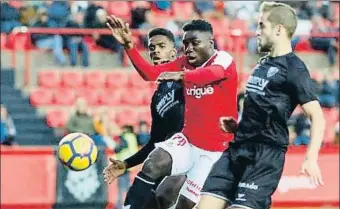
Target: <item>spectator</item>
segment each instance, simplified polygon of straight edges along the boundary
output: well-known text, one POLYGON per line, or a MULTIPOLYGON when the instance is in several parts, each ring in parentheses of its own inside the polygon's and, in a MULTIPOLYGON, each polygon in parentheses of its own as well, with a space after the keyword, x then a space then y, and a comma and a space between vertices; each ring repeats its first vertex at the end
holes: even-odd
MULTIPOLYGON (((63 41, 62 37, 58 35, 40 34, 32 34, 32 40, 36 47, 42 49, 50 49, 54 52, 53 53, 56 58, 57 64, 61 65, 65 65, 66 64, 66 60, 65 56, 63 52, 63 41)), ((44 28, 51 28, 53 27, 50 21, 46 11, 42 10, 38 10, 38 20, 33 26, 33 27, 44 28)))
POLYGON ((135 4, 135 9, 134 7, 131 11, 131 28, 136 29, 140 27, 145 21, 146 17, 145 18, 146 11, 147 11, 151 8, 145 7, 145 4, 141 1, 136 1, 135 4))
POLYGON ((94 117, 93 121, 96 134, 102 137, 102 142, 99 143, 105 143, 105 146, 114 150, 117 145, 113 139, 113 137, 119 135, 120 133, 120 129, 113 123, 109 120, 108 115, 106 110, 103 110, 94 116, 94 117))
POLYGON ((163 0, 159 0, 157 1, 153 1, 153 5, 155 6, 156 10, 165 11, 170 9, 171 7, 171 2, 169 1, 163 0))
POLYGON ((16 128, 14 124, 12 119, 8 113, 7 109, 5 105, 1 104, 1 144, 6 145, 11 145, 15 144, 16 128))
POLYGON ((337 101, 338 87, 339 89, 337 81, 332 79, 329 75, 328 78, 328 79, 323 80, 321 84, 321 90, 319 96, 319 100, 322 106, 327 108, 331 108, 336 106, 337 105, 337 101))
POLYGON ((150 137, 149 127, 146 121, 140 121, 139 124, 139 129, 137 135, 138 144, 140 145, 144 145, 149 141, 150 137))
MULTIPOLYGON (((123 49, 121 45, 116 41, 112 35, 100 35, 100 34, 95 32, 94 34, 93 32, 93 37, 97 44, 102 47, 118 53, 122 62, 123 59, 123 49)), ((103 9, 98 9, 96 12, 96 22, 93 27, 96 28, 107 28, 106 23, 107 12, 103 9)))
POLYGON ((76 102, 76 106, 75 113, 72 117, 71 115, 69 122, 68 120, 67 129, 68 133, 72 133, 77 132, 84 133, 92 137, 95 133, 95 131, 92 116, 89 115, 86 100, 82 98, 78 98, 76 102))
POLYGON ((70 14, 70 9, 69 2, 67 1, 52 1, 48 0, 46 1, 45 1, 42 7, 46 9, 50 20, 50 24, 54 27, 58 28, 65 27, 66 24, 70 14))
POLYGON ((295 131, 297 136, 293 143, 293 145, 299 146, 300 145, 308 145, 310 140, 309 136, 310 134, 310 123, 309 119, 304 115, 306 114, 301 113, 296 116, 295 131))
POLYGON ((80 11, 85 12, 87 9, 89 5, 88 1, 81 1, 76 0, 72 1, 70 6, 71 10, 71 14, 73 15, 80 11))
POLYGON ((14 7, 9 4, 8 1, 2 0, 1 3, 1 32, 4 33, 9 33, 16 27, 17 27, 21 26, 20 19, 19 11, 14 7))
MULTIPOLYGON (((338 38, 336 37, 316 37, 314 36, 309 39, 311 44, 311 47, 316 50, 320 50, 326 53, 328 57, 328 60, 330 68, 334 68, 336 63, 336 59, 338 47, 338 38)), ((313 26, 312 33, 327 34, 331 32, 339 32, 339 28, 336 28, 332 29, 328 27, 323 19, 320 15, 315 15, 312 19, 313 26)))
MULTIPOLYGON (((70 36, 65 36, 67 48, 69 49, 70 53, 70 62, 72 66, 76 66, 78 50, 80 49, 82 53, 82 64, 84 67, 88 67, 89 63, 89 50, 87 45, 84 40, 84 36, 82 35, 75 35, 77 34, 70 36)), ((81 29, 79 28, 84 28, 84 13, 81 11, 79 11, 74 14, 73 15, 73 20, 69 21, 66 25, 66 27, 71 28, 76 28, 81 29)))
MULTIPOLYGON (((126 159, 134 154, 138 151, 138 145, 136 135, 134 134, 133 127, 128 125, 126 125, 122 127, 122 134, 120 135, 118 144, 119 144, 115 149, 116 154, 115 158, 122 161, 126 159)), ((128 190, 130 186, 130 173, 129 169, 126 173, 118 178, 118 192, 117 209, 122 209, 123 205, 123 199, 124 195, 128 190)))

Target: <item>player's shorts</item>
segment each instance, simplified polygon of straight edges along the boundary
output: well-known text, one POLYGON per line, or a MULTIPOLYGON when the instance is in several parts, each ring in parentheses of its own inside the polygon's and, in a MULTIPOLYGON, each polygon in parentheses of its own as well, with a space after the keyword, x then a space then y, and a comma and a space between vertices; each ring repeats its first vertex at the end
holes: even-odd
POLYGON ((231 145, 223 154, 213 167, 202 189, 201 195, 210 195, 227 201, 230 205, 248 209, 269 209, 271 204, 271 195, 273 194, 277 187, 283 171, 285 156, 285 150, 264 144, 260 144, 245 144, 231 145))
POLYGON ((172 159, 172 164, 171 175, 187 175, 187 179, 182 188, 180 194, 186 197, 192 201, 196 203, 199 201, 201 189, 214 163, 219 159, 223 152, 212 152, 201 149, 189 143, 186 137, 181 133, 177 133, 167 140, 166 141, 155 144, 156 148, 159 147, 167 151, 171 155, 172 159))

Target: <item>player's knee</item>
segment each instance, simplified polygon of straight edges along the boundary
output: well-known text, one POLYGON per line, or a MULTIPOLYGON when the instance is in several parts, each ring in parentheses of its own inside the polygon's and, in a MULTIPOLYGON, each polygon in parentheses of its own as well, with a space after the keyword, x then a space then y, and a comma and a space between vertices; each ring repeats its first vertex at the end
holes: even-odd
POLYGON ((176 209, 192 209, 195 205, 195 203, 189 199, 182 195, 181 195, 178 200, 176 207, 176 209))
POLYGON ((186 176, 169 176, 160 184, 155 193, 157 201, 161 209, 162 208, 169 208, 176 204, 177 198, 182 187, 186 179, 186 176))
POLYGON ((166 150, 160 149, 156 149, 149 157, 149 158, 144 164, 142 171, 144 174, 156 180, 160 178, 171 174, 171 168, 172 160, 170 154, 165 151, 166 150))

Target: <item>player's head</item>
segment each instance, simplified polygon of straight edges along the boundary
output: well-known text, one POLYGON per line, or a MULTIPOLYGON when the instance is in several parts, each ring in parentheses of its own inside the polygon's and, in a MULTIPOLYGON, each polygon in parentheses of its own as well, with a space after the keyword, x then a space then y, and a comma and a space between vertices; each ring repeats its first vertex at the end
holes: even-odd
POLYGON ((275 45, 285 42, 290 41, 296 29, 297 25, 297 17, 295 12, 293 8, 288 5, 282 3, 270 2, 263 2, 260 7, 260 16, 258 22, 258 26, 256 32, 257 40, 257 44, 259 52, 268 52, 272 50, 275 45))
POLYGON ((183 39, 184 51, 189 63, 190 64, 196 67, 200 66, 203 64, 213 55, 214 51, 213 29, 210 23, 204 20, 193 20, 183 26, 184 34, 183 39))
POLYGON ((174 36, 172 32, 166 29, 162 28, 156 28, 152 30, 151 30, 148 35, 148 49, 149 55, 154 65, 156 65, 174 60, 176 57, 177 52, 175 46, 175 40, 174 36))

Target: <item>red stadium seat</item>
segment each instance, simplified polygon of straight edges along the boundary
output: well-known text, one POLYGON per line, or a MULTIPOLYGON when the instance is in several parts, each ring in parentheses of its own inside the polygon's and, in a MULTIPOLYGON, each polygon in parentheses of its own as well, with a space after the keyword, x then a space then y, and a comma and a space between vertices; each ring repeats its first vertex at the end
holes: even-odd
POLYGON ((150 109, 148 107, 148 109, 141 111, 138 113, 138 120, 141 121, 141 120, 146 121, 150 126, 152 122, 151 113, 150 109))
POLYGON ((135 125, 139 122, 138 119, 138 112, 136 110, 132 109, 124 109, 117 111, 116 116, 116 121, 119 126, 126 125, 130 125, 134 126, 135 125))
POLYGON ((63 127, 67 124, 69 116, 68 112, 63 110, 59 110, 55 109, 57 110, 50 110, 46 115, 46 121, 48 126, 54 128, 63 127))
POLYGON ((107 90, 99 91, 98 94, 98 100, 99 104, 104 105, 112 106, 116 106, 121 104, 121 91, 116 89, 105 89, 107 90))
POLYGON ((132 1, 131 4, 131 9, 139 8, 143 8, 150 9, 150 2, 146 1, 132 1))
POLYGON ((0 36, 1 40, 0 39, 1 42, 1 49, 3 49, 7 47, 7 35, 5 33, 1 33, 1 38, 0 36))
POLYGON ((117 70, 113 70, 115 71, 108 72, 106 76, 106 86, 109 88, 124 88, 127 86, 128 82, 128 73, 123 71, 117 70))
POLYGON ((50 70, 48 71, 40 71, 38 74, 38 85, 42 87, 51 88, 55 88, 59 87, 61 82, 60 83, 60 78, 59 71, 56 71, 50 70))
POLYGON ((73 89, 63 88, 59 88, 61 89, 56 89, 55 92, 54 96, 55 104, 60 105, 74 105, 76 98, 76 94, 74 90, 73 89))
POLYGON ((180 17, 182 19, 190 19, 195 12, 194 10, 194 6, 193 2, 178 2, 176 1, 172 3, 172 9, 175 17, 180 17))
POLYGON ((121 99, 121 103, 124 105, 132 105, 139 106, 144 104, 144 97, 145 91, 141 90, 133 89, 124 89, 123 91, 122 89, 121 99))
POLYGON ((61 72, 61 76, 62 86, 64 87, 75 88, 83 86, 83 76, 82 72, 74 71, 63 71, 65 72, 61 72))
POLYGON ((129 74, 129 87, 136 88, 148 88, 150 85, 150 81, 146 81, 136 72, 132 72, 130 73, 129 74))
POLYGON ((89 88, 79 88, 81 89, 77 89, 76 95, 78 96, 76 97, 81 97, 85 99, 90 107, 91 106, 99 105, 98 92, 98 90, 97 89, 89 88))
POLYGON ((53 91, 49 89, 43 88, 39 88, 35 90, 30 94, 30 104, 35 107, 45 105, 49 105, 53 104, 53 91))
POLYGON ((130 2, 126 1, 110 1, 108 5, 108 6, 107 10, 109 14, 113 14, 124 19, 125 20, 130 20, 131 13, 131 9, 130 2))
POLYGON ((145 91, 144 97, 143 100, 144 100, 143 104, 149 106, 151 103, 152 97, 155 91, 155 89, 150 88, 150 89, 145 91))
POLYGON ((301 38, 298 42, 295 47, 295 51, 313 51, 313 50, 308 39, 309 38, 301 38))
POLYGON ((10 2, 9 0, 9 4, 13 7, 17 8, 18 10, 22 5, 23 7, 23 1, 22 0, 18 1, 19 0, 15 1, 11 0, 10 2))
POLYGON ((84 76, 85 84, 87 87, 99 88, 101 88, 105 87, 106 80, 106 76, 105 72, 101 71, 87 71, 89 72, 85 72, 84 76))

